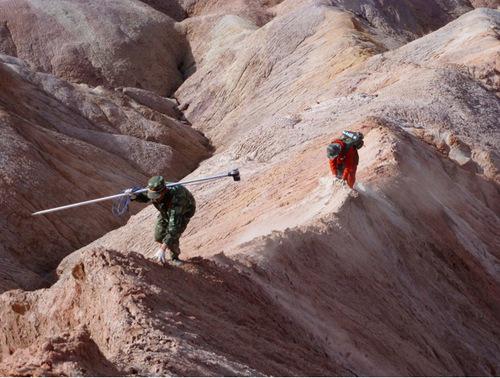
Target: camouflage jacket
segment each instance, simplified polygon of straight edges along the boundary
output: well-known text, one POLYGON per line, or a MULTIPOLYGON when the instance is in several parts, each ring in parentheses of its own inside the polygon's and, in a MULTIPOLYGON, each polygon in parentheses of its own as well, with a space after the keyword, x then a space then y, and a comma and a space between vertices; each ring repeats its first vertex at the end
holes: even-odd
POLYGON ((159 201, 152 201, 147 197, 146 193, 139 193, 135 199, 136 201, 146 203, 151 201, 160 213, 158 216, 170 222, 168 223, 173 225, 178 223, 177 218, 181 217, 185 214, 194 213, 196 205, 194 198, 190 191, 181 185, 168 188, 166 195, 159 201))

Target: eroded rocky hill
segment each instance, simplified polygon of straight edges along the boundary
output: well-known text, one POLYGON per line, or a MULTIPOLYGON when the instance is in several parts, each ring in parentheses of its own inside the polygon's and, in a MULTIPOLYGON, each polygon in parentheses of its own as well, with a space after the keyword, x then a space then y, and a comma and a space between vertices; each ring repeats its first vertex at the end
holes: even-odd
MULTIPOLYGON (((56 192, 62 203, 115 191, 157 172, 176 179, 190 172, 192 178, 240 166, 242 182, 219 181, 192 187, 199 207, 182 240, 183 267, 163 267, 153 261, 155 209, 147 206, 122 226, 63 258, 57 270, 58 280, 50 287, 33 291, 11 290, 0 295, 0 372, 4 374, 154 375, 498 375, 500 349, 497 342, 500 331, 499 176, 499 11, 463 1, 397 2, 386 8, 377 1, 287 1, 279 2, 157 1, 127 2, 166 22, 189 47, 171 42, 182 61, 182 83, 173 94, 180 106, 150 91, 117 87, 110 79, 104 88, 38 72, 36 63, 2 55, 0 101, 5 127, 2 131, 5 189, 9 196, 2 246, 23 246, 25 234, 48 247, 68 242, 56 255, 41 249, 40 260, 52 258, 52 265, 67 253, 97 238, 99 226, 117 227, 105 207, 85 208, 68 216, 37 221, 20 215, 18 205, 28 203, 26 212, 52 204, 56 192), (355 191, 332 182, 325 156, 325 145, 346 128, 365 133, 355 191), (93 181, 92 192, 76 184, 84 176, 93 181), (215 145, 214 155, 208 159, 208 144, 201 132, 215 145), (50 197, 36 196, 39 187, 49 187, 50 197), (62 179, 72 189, 59 196, 62 179), (23 157, 21 169, 8 156, 23 157), (26 190, 18 183, 34 176, 26 190), (43 226, 45 221, 53 224, 58 234, 43 226)), ((6 289, 30 286, 22 282, 37 272, 36 248, 30 244, 13 254, 5 247, 1 255, 15 262, 1 269, 14 277, 6 289)), ((65 2, 67 20, 79 2, 65 2)), ((119 3, 110 2, 111 14, 119 3)), ((31 287, 41 285, 35 276, 31 287)))
POLYGON ((0 190, 2 200, 0 228, 0 259, 3 268, 0 273, 0 291, 15 288, 33 289, 47 282, 47 274, 55 268, 62 257, 122 224, 123 220, 114 217, 110 212, 110 205, 73 209, 61 213, 35 218, 30 215, 35 211, 111 194, 128 187, 141 184, 151 175, 161 172, 172 180, 180 178, 194 169, 200 160, 210 155, 208 141, 185 122, 180 120, 175 101, 143 90, 128 88, 116 91, 71 84, 52 75, 32 72, 22 60, 0 54, 0 118, 2 127, 1 152, 2 164, 0 190))

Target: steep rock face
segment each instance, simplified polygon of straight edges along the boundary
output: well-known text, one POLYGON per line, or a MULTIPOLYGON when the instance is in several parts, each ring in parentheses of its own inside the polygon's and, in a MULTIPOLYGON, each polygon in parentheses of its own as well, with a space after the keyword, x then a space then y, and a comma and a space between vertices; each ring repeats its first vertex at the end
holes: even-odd
POLYGON ((386 34, 390 34, 397 40, 403 43, 433 31, 472 9, 470 2, 466 0, 428 0, 410 1, 348 0, 322 0, 318 1, 302 0, 257 0, 247 1, 233 0, 229 1, 211 0, 183 0, 182 5, 191 18, 199 16, 210 16, 223 14, 239 16, 253 22, 258 26, 263 25, 277 15, 281 15, 307 4, 315 4, 321 6, 334 6, 351 12, 382 32, 386 34))
MULTIPOLYGON (((309 375, 498 375, 500 295, 498 237, 499 220, 498 151, 498 72, 492 68, 500 47, 495 39, 499 12, 483 9, 468 13, 444 28, 391 52, 382 30, 329 2, 286 1, 274 8, 276 16, 262 27, 239 16, 206 15, 202 26, 188 31, 198 41, 193 53, 197 69, 176 93, 193 126, 208 133, 216 146, 216 155, 202 163, 192 178, 240 166, 242 182, 219 181, 192 187, 199 207, 181 241, 182 257, 187 261, 180 269, 151 262, 157 245, 152 239, 156 210, 150 207, 132 217, 126 224, 65 258, 58 267, 59 280, 50 288, 28 293, 17 290, 0 295, 1 373, 56 374, 309 375), (362 131, 366 136, 354 192, 331 179, 325 156, 325 145, 345 129, 362 131)), ((169 105, 136 90, 122 89, 130 98, 153 107, 169 105)))
POLYGON ((500 12, 488 9, 478 9, 463 16, 439 30, 400 48, 372 58, 355 68, 342 74, 332 84, 332 90, 322 95, 320 99, 356 94, 364 94, 368 97, 367 110, 373 115, 388 117, 436 145, 452 158, 472 171, 483 174, 499 182, 500 159, 497 115, 500 110, 498 98, 499 88, 498 62, 499 50, 497 31, 500 25, 500 12))
POLYGON ((197 132, 178 120, 139 104, 121 93, 83 86, 75 86, 49 75, 33 72, 20 60, 0 54, 0 117, 2 126, 1 153, 2 164, 0 189, 2 198, 1 247, 2 270, 0 284, 1 291, 15 287, 33 288, 40 284, 41 278, 28 271, 43 274, 53 268, 66 253, 93 240, 124 221, 112 217, 109 204, 80 208, 61 213, 34 218, 29 215, 35 211, 111 194, 119 189, 143 184, 149 175, 163 174, 170 179, 179 179, 196 167, 198 161, 207 156, 207 141, 197 132))
MULTIPOLYGON (((208 174, 233 166, 241 167, 243 181, 236 185, 224 181, 193 187, 199 208, 180 244, 184 258, 203 256, 223 265, 239 267, 266 293, 326 351, 325 359, 359 375, 497 374, 499 349, 496 341, 500 328, 496 314, 500 308, 499 258, 495 231, 499 226, 497 169, 491 157, 498 151, 497 120, 500 111, 495 91, 485 85, 480 77, 466 73, 462 68, 487 63, 499 48, 492 41, 497 12, 477 9, 446 27, 395 51, 367 58, 334 76, 328 85, 304 88, 304 92, 319 90, 308 106, 297 107, 294 78, 287 70, 290 64, 273 67, 273 79, 287 82, 287 95, 264 97, 264 91, 251 95, 250 77, 267 62, 249 68, 248 78, 224 80, 242 89, 231 93, 246 96, 241 106, 216 119, 203 116, 222 109, 212 107, 192 113, 198 121, 193 123, 218 139, 220 147, 217 155, 202 164, 192 176, 208 174), (360 130, 366 134, 355 192, 330 181, 324 146, 344 129, 360 130), (470 145, 474 161, 464 164, 454 153, 470 145), (446 46, 458 46, 459 40, 471 41, 471 48, 460 45, 467 54, 456 55, 446 46), (480 60, 473 58, 476 43, 486 52, 480 60), (238 119, 240 123, 230 125, 226 119, 238 119)), ((66 274, 92 249, 101 247, 140 252, 152 259, 156 246, 152 238, 156 210, 149 208, 131 218, 129 223, 68 257, 59 266, 60 274, 66 274)), ((302 60, 299 48, 286 56, 287 63, 302 60)), ((234 98, 227 96, 219 102, 229 107, 234 98)), ((302 76, 312 66, 301 64, 302 76)), ((223 92, 215 91, 214 96, 223 96, 223 92)), ((259 31, 279 20, 274 19, 259 31)))
POLYGON ((315 346, 305 330, 274 305, 271 298, 232 268, 222 268, 201 259, 195 261, 185 270, 169 269, 148 261, 136 253, 125 254, 98 249, 89 253, 50 289, 27 293, 12 291, 2 295, 0 345, 1 351, 0 374, 34 374, 103 375, 107 374, 172 375, 320 375, 330 371, 342 376, 348 371, 324 358, 324 350, 315 346), (23 329, 23 335, 16 334, 15 329, 23 329), (21 359, 27 355, 28 359, 21 363, 21 359))
MULTIPOLYGON (((374 36, 358 30, 352 18, 334 8, 315 7, 282 16, 298 28, 290 29, 279 25, 287 25, 284 19, 276 18, 265 26, 255 31, 242 30, 240 39, 226 47, 216 39, 203 65, 177 92, 177 96, 189 119, 207 134, 220 149, 229 149, 233 159, 245 158, 267 160, 280 150, 275 146, 263 152, 262 132, 272 138, 281 135, 282 147, 294 145, 293 135, 303 134, 313 138, 336 124, 358 122, 368 115, 387 117, 409 128, 418 129, 425 134, 434 136, 435 144, 443 144, 448 152, 455 148, 455 139, 466 145, 465 160, 472 170, 496 179, 499 170, 497 118, 499 108, 498 97, 494 95, 498 90, 498 72, 496 68, 498 45, 495 31, 499 23, 498 10, 479 9, 469 13, 439 30, 398 49, 370 57, 381 50, 374 36), (327 122, 311 127, 303 127, 300 119, 315 111, 323 112, 328 115, 327 122), (296 49, 278 42, 284 35, 288 41, 296 41, 296 49), (206 90, 200 90, 201 80, 210 82, 206 90), (281 46, 273 49, 265 47, 266 43, 281 46), (306 22, 300 15, 307 11, 309 16, 306 22), (309 21, 315 26, 311 30, 306 26, 309 21), (319 18, 311 22, 313 13, 319 18), (478 124, 470 129, 469 124, 478 124)), ((231 25, 223 20, 217 27, 223 30, 231 25)))
MULTIPOLYGON (((362 164, 358 173, 357 193, 331 182, 323 156, 328 137, 324 136, 292 150, 268 164, 246 165, 242 171, 244 181, 237 185, 212 184, 195 191, 200 207, 181 244, 184 258, 201 255, 214 260, 220 265, 236 266, 271 298, 325 350, 325 359, 357 374, 465 375, 493 375, 499 368, 496 357, 500 351, 496 342, 500 326, 495 314, 500 310, 500 288, 495 230, 500 224, 498 217, 498 187, 487 180, 480 180, 445 157, 435 149, 384 120, 365 120, 366 147, 361 150, 362 164)), ((125 251, 136 251, 152 259, 155 249, 152 239, 155 211, 149 209, 134 216, 127 226, 111 232, 76 254, 69 255, 59 267, 63 277, 95 248, 113 246, 125 251)), ((190 271, 193 260, 180 269, 190 271)), ((324 370, 321 374, 337 374, 336 370, 324 370)))
POLYGON ((9 1, 0 3, 0 34, 9 36, 8 40, 0 45, 0 52, 16 56, 29 62, 30 66, 39 71, 52 73, 69 81, 86 83, 94 86, 103 84, 113 86, 134 86, 154 91, 162 95, 168 95, 182 83, 182 75, 178 68, 181 64, 187 47, 181 35, 176 32, 173 20, 139 1, 133 0, 89 1, 29 0, 9 1))
MULTIPOLYGON (((301 14, 315 14, 318 8, 332 8, 344 12, 352 18, 357 28, 376 39, 379 46, 392 49, 432 31, 472 9, 469 2, 465 0, 451 1, 444 0, 422 1, 397 1, 389 2, 372 1, 310 0, 260 1, 232 1, 192 0, 184 2, 184 7, 191 16, 180 23, 181 30, 187 35, 194 58, 190 65, 202 66, 205 55, 212 55, 221 49, 232 50, 232 44, 244 38, 241 29, 257 29, 272 20, 300 10, 301 14), (218 25, 223 23, 228 26, 223 29, 218 25), (207 44, 207 34, 211 34, 209 40, 212 42, 207 44), (227 38, 224 44, 220 43, 227 38)), ((304 20, 295 20, 300 26, 304 20)), ((294 27, 296 33, 300 33, 299 28, 294 27)), ((195 69, 190 69, 187 74, 193 73, 195 69)), ((332 17, 329 22, 335 22, 332 17)))
POLYGON ((342 71, 385 49, 361 28, 352 15, 333 7, 313 4, 304 6, 274 19, 261 28, 255 30, 239 20, 226 16, 212 30, 212 41, 203 63, 176 93, 186 116, 201 127, 219 148, 227 148, 235 139, 243 140, 241 135, 248 131, 252 132, 265 121, 270 121, 269 115, 285 114, 291 110, 307 106, 315 96, 331 86, 331 80, 342 71), (209 82, 208 86, 200 88, 200 81, 209 82))

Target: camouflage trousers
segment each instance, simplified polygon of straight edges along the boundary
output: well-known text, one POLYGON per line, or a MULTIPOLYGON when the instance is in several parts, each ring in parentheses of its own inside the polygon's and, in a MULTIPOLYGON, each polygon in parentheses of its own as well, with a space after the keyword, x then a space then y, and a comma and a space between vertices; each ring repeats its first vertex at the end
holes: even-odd
POLYGON ((191 218, 194 214, 194 210, 176 217, 176 223, 174 227, 169 228, 169 219, 159 215, 156 222, 154 234, 155 240, 160 243, 165 243, 169 249, 171 253, 171 258, 178 258, 180 251, 179 240, 182 234, 185 230, 191 218))

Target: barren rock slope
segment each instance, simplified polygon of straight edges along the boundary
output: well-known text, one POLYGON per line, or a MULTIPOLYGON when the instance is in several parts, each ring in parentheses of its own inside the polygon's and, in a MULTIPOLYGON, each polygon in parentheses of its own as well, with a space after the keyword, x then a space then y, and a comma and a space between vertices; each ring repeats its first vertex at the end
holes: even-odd
MULTIPOLYGON (((54 269, 63 256, 102 235, 107 231, 124 223, 111 215, 109 202, 91 208, 85 207, 36 218, 29 216, 32 212, 115 193, 124 188, 143 184, 150 175, 161 173, 172 179, 179 179, 196 167, 198 161, 207 156, 207 141, 197 132, 178 120, 140 104, 126 95, 113 91, 72 85, 51 75, 32 72, 21 60, 0 54, 0 119, 2 130, 0 158, 2 162, 0 190, 2 200, 0 228, 0 260, 3 267, 0 273, 0 291, 17 287, 32 289, 43 283, 45 274, 54 269)), ((169 101, 151 93, 160 103, 169 101)))
MULTIPOLYGON (((200 164, 190 178, 240 166, 242 182, 219 181, 192 187, 199 207, 182 240, 183 267, 163 267, 152 260, 156 246, 152 239, 156 210, 150 206, 132 217, 128 223, 64 258, 57 269, 59 279, 52 287, 29 292, 13 290, 0 295, 0 374, 281 375, 499 375, 500 336, 499 172, 499 80, 498 71, 500 12, 493 9, 475 9, 438 30, 399 47, 405 37, 376 1, 347 2, 386 16, 378 24, 348 10, 342 2, 288 0, 262 6, 261 10, 275 15, 262 26, 244 12, 234 15, 216 14, 217 2, 199 2, 199 14, 177 26, 191 39, 193 55, 192 73, 174 94, 193 127, 206 133, 216 147, 214 155, 200 164), (345 128, 365 133, 355 191, 333 182, 326 161, 325 146, 345 128)), ((435 27, 419 29, 414 5, 397 4, 409 21, 403 24, 415 37, 435 27)), ((433 19, 434 25, 446 22, 470 6, 467 2, 447 2, 454 11, 433 19)), ((445 2, 426 2, 440 9, 445 2)), ((185 2, 177 2, 190 14, 185 2)), ((141 92, 125 89, 133 96, 141 92)))
POLYGON ((136 0, 111 0, 103 2, 98 0, 5 0, 0 3, 0 29, 8 42, 0 44, 0 53, 16 56, 29 62, 30 66, 39 71, 50 72, 69 81, 86 83, 91 85, 134 86, 154 91, 162 95, 168 95, 182 83, 182 74, 180 70, 187 48, 185 41, 175 29, 173 19, 136 0))

